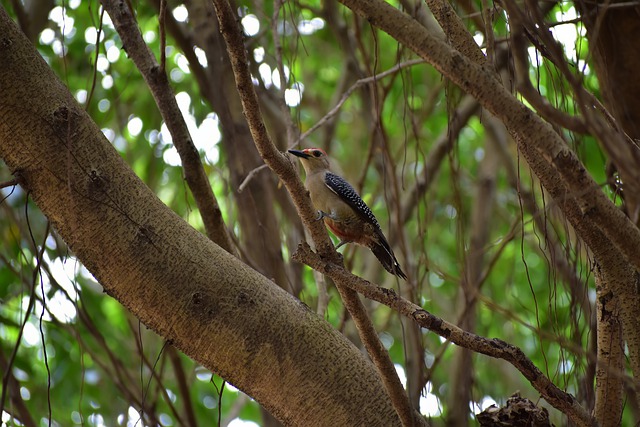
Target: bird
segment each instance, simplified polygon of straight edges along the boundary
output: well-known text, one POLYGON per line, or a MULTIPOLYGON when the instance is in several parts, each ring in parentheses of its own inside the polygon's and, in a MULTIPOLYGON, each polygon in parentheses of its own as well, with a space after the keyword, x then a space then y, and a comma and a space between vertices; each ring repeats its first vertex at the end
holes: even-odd
POLYGON ((406 280, 407 278, 395 256, 374 214, 351 185, 345 179, 330 171, 329 159, 325 151, 319 148, 308 148, 303 150, 287 150, 293 155, 299 158, 306 173, 305 186, 309 192, 314 207, 318 212, 318 220, 323 219, 325 224, 340 240, 336 249, 347 243, 354 243, 369 248, 387 271, 392 274, 406 280))

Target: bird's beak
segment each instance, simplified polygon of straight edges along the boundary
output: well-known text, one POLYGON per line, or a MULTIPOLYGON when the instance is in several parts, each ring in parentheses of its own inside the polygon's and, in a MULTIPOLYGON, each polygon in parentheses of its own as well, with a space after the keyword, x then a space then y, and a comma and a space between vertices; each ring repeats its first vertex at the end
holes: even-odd
POLYGON ((290 149, 288 152, 296 156, 305 159, 307 159, 311 156, 303 151, 290 149))

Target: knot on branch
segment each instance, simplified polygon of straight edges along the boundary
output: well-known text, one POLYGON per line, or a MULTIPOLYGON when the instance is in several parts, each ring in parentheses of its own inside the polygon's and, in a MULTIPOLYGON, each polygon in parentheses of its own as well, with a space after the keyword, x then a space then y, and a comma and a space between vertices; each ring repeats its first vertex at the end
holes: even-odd
POLYGON ((28 187, 24 169, 19 168, 12 171, 14 179, 4 182, 0 183, 0 189, 12 186, 19 185, 27 192, 29 192, 29 187, 28 187))
POLYGON ((297 250, 292 254, 292 260, 305 264, 316 270, 326 273, 331 270, 332 264, 341 265, 343 259, 342 255, 336 251, 330 252, 323 252, 319 251, 317 253, 313 251, 307 242, 301 242, 298 246, 297 250))
POLYGON ((397 298, 397 295, 394 289, 388 288, 381 288, 382 293, 386 295, 387 297, 395 299, 397 298))
POLYGON ((442 319, 434 315, 423 309, 418 309, 413 312, 412 316, 418 324, 422 327, 430 330, 444 338, 448 340, 451 336, 453 331, 450 328, 442 319))
POLYGON ((302 241, 298 246, 296 250, 292 255, 292 260, 309 265, 307 261, 312 255, 315 255, 306 241, 302 241))
POLYGON ((508 344, 504 341, 498 338, 493 338, 490 342, 492 346, 498 349, 503 350, 507 348, 508 346, 508 344))
POLYGON ((533 402, 528 399, 521 397, 518 393, 514 393, 507 401, 506 405, 500 409, 497 405, 492 405, 476 416, 480 426, 510 426, 515 425, 537 427, 551 427, 552 425, 549 419, 549 414, 546 408, 537 407, 533 402))

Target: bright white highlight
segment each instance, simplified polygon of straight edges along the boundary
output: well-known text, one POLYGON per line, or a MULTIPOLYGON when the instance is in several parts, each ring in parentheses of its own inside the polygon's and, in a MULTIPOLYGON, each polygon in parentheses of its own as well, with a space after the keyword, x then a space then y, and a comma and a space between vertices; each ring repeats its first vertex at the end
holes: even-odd
POLYGON ((114 63, 119 59, 120 55, 120 50, 111 40, 107 42, 108 46, 106 50, 106 56, 107 60, 111 63, 114 63))
POLYGON ((65 14, 65 9, 59 6, 53 8, 49 14, 49 19, 57 24, 61 31, 64 31, 65 35, 70 33, 74 27, 74 19, 65 14))
POLYGON ((420 409, 420 413, 428 417, 438 417, 442 415, 442 406, 439 399, 436 395, 432 393, 433 386, 431 382, 428 382, 423 390, 423 394, 420 399, 419 403, 420 409))
MULTIPOLYGON (((428 382, 424 389, 419 403, 420 405, 420 413, 429 417, 439 417, 442 413, 442 407, 438 398, 432 391, 433 386, 431 382, 428 382)), ((406 389, 407 379, 404 368, 399 364, 395 364, 395 369, 402 384, 406 389)))
MULTIPOLYGON (((277 89, 281 89, 281 83, 280 74, 278 70, 279 69, 273 69, 271 79, 273 84, 277 89)), ((290 72, 289 68, 285 65, 283 66, 284 72, 284 82, 283 82, 285 86, 289 80, 290 72)))
POLYGON ((112 76, 110 75, 105 75, 102 80, 101 84, 104 89, 107 90, 113 87, 113 85, 114 81, 112 76))
POLYGON ((323 19, 317 17, 310 20, 305 20, 301 21, 298 25, 298 30, 301 35, 310 35, 314 33, 319 30, 324 29, 325 23, 323 19))
POLYGON ((100 54, 96 63, 96 67, 97 71, 104 74, 108 69, 110 64, 105 55, 101 54, 100 54))
POLYGON ((484 42, 484 35, 480 32, 476 32, 473 36, 473 38, 475 42, 478 46, 482 46, 484 42))
POLYGON ((398 364, 394 364, 394 366, 398 375, 399 378, 404 388, 405 387, 406 388, 407 379, 404 367, 398 364))
POLYGON ((484 396, 480 401, 474 404, 472 403, 471 405, 471 409, 472 413, 476 415, 480 413, 488 408, 492 405, 497 405, 497 403, 494 399, 489 396, 484 396))
POLYGON ((79 103, 83 104, 86 102, 88 94, 86 90, 82 89, 76 92, 76 99, 79 103))
POLYGON ((156 38, 156 33, 153 31, 146 31, 143 36, 143 40, 144 39, 146 43, 152 43, 156 38))
POLYGON ((241 22, 244 30, 244 33, 248 36, 254 36, 259 32, 260 28, 260 23, 256 16, 252 14, 250 14, 242 18, 241 22))
POLYGON ((180 69, 184 74, 190 74, 190 72, 189 63, 187 59, 183 54, 179 53, 177 53, 175 59, 176 57, 176 63, 180 69))
POLYGON ((271 69, 269 65, 265 63, 263 63, 259 66, 258 70, 261 78, 266 88, 270 88, 272 85, 272 73, 271 69))
POLYGON ((195 46, 194 51, 194 52, 199 62, 203 67, 207 67, 208 63, 205 52, 200 48, 195 46))
POLYGON ((135 116, 132 116, 128 122, 127 125, 127 129, 131 136, 135 137, 139 135, 143 127, 143 121, 139 118, 135 116))
MULTIPOLYGON (((568 24, 555 26, 550 29, 554 37, 562 44, 565 54, 570 61, 577 61, 576 43, 579 30, 574 23, 568 24)), ((573 20, 577 18, 577 13, 574 7, 570 7, 566 12, 560 12, 556 13, 556 18, 559 22, 562 21, 573 20)), ((584 28, 582 28, 582 35, 584 35, 584 28)))
POLYGON ((262 47, 256 47, 253 52, 254 56, 254 60, 258 63, 260 63, 264 60, 265 54, 265 49, 262 47))
POLYGON ((259 425, 254 422, 250 421, 245 421, 239 418, 237 418, 233 420, 228 424, 228 427, 259 427, 259 425))
POLYGON ((294 86, 290 89, 285 89, 285 103, 290 107, 295 107, 299 105, 302 99, 302 95, 304 91, 304 86, 301 82, 296 82, 291 86, 294 86))
MULTIPOLYGON (((221 141, 221 136, 218 117, 211 112, 198 127, 195 118, 190 111, 191 99, 190 95, 185 92, 181 92, 176 95, 176 100, 183 115, 191 136, 195 145, 199 152, 204 153, 206 162, 213 165, 219 161, 219 151, 216 145, 221 141)), ((175 166, 181 165, 181 161, 176 149, 172 146, 164 151, 163 155, 163 159, 168 165, 175 166)), ((161 127, 161 145, 164 146, 172 144, 172 138, 165 123, 161 127)))
MULTIPOLYGON (((98 39, 98 32, 97 28, 93 27, 89 27, 85 30, 84 34, 85 42, 88 44, 92 44, 92 45, 96 44, 96 43, 98 39)), ((105 37, 104 31, 103 30, 100 34, 100 42, 104 41, 104 37, 105 37)))
POLYGON ((46 28, 41 32, 40 37, 40 42, 43 44, 48 45, 52 44, 55 39, 55 33, 52 29, 48 28, 46 28))
POLYGON ((183 5, 180 5, 173 10, 173 15, 177 22, 186 22, 188 19, 188 12, 187 8, 183 5))

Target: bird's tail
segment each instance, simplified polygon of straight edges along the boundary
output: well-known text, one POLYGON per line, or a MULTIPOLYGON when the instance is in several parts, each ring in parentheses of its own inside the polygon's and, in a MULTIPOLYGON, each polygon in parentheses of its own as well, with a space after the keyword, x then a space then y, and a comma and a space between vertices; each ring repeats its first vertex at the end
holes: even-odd
POLYGON ((406 274, 402 271, 401 267, 388 243, 384 237, 385 236, 379 236, 379 242, 372 242, 370 248, 379 261, 388 272, 406 280, 407 278, 406 274))

